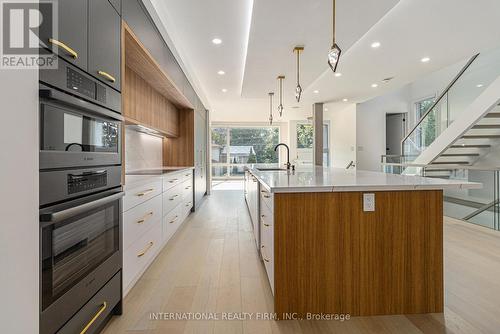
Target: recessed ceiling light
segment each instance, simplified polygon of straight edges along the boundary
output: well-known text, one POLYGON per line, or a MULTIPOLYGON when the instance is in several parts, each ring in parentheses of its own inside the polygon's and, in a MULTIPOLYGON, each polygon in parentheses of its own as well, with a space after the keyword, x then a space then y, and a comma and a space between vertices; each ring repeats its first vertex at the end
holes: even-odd
POLYGON ((371 45, 372 48, 376 48, 380 47, 381 43, 377 41, 378 42, 373 42, 371 45))
POLYGON ((220 75, 224 75, 225 73, 225 71, 221 70, 220 69, 217 73, 220 75))
POLYGON ((346 102, 349 100, 346 98, 345 98, 341 101, 346 102))
POLYGON ((219 38, 214 38, 213 40, 212 38, 212 43, 216 45, 218 45, 222 43, 222 40, 219 38))
POLYGON ((477 84, 476 87, 479 88, 483 87, 483 84, 477 84))
POLYGON ((318 94, 319 92, 319 90, 314 90, 313 93, 318 94))
POLYGON ((223 88, 222 91, 224 93, 228 92, 227 91, 227 89, 223 88))
POLYGON ((341 74, 343 73, 337 72, 333 75, 336 77, 339 77, 343 75, 341 74))
POLYGON ((378 84, 375 83, 370 86, 373 88, 379 87, 378 86, 378 84))
POLYGON ((430 58, 429 57, 425 57, 421 59, 421 62, 426 63, 430 61, 430 58))

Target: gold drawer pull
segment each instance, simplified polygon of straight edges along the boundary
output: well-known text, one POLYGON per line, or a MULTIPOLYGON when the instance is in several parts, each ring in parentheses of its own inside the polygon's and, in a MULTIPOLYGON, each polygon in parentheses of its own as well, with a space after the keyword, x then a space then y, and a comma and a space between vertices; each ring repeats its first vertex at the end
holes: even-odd
POLYGON ((146 190, 140 193, 136 194, 136 196, 141 197, 146 195, 154 191, 156 189, 152 188, 147 190, 146 190))
POLYGON ((168 222, 171 224, 175 223, 176 219, 177 221, 178 216, 177 215, 173 218, 174 219, 168 222))
POLYGON ((270 198, 270 196, 265 194, 263 194, 263 197, 266 198, 270 198))
POLYGON ((144 216, 141 220, 137 221, 137 224, 143 224, 151 215, 152 217, 154 213, 152 212, 150 212, 144 216))
POLYGON ((108 73, 104 71, 98 71, 98 74, 105 78, 109 80, 109 81, 114 83, 116 80, 113 76, 108 73))
POLYGON ((190 172, 189 174, 185 174, 185 176, 191 176, 192 174, 190 172))
POLYGON ((50 43, 59 47, 66 51, 69 55, 75 59, 79 58, 78 57, 78 53, 70 47, 64 43, 58 40, 51 38, 49 38, 49 43, 50 43))
POLYGON ((184 206, 189 207, 191 204, 191 202, 189 202, 184 206))
POLYGON ((85 334, 92 325, 106 309, 107 307, 107 303, 105 300, 99 310, 90 321, 82 330, 80 333, 81 334, 85 334))
POLYGON ((265 257, 264 253, 264 249, 263 251, 264 248, 264 245, 261 246, 262 250, 262 252, 261 250, 263 260, 268 263, 271 262, 265 257))
POLYGON ((178 179, 174 179, 167 181, 170 183, 176 183, 174 182, 178 181, 178 179))
POLYGON ((176 195, 172 196, 169 200, 171 201, 176 200, 174 199, 180 195, 176 195))
POLYGON ((192 186, 188 186, 184 188, 187 190, 191 188, 191 187, 192 186))
POLYGON ((150 249, 154 244, 154 242, 152 241, 150 242, 149 243, 149 244, 143 251, 138 254, 137 253, 137 257, 141 257, 145 255, 150 249))
POLYGON ((270 225, 265 223, 262 224, 266 227, 270 227, 270 225))

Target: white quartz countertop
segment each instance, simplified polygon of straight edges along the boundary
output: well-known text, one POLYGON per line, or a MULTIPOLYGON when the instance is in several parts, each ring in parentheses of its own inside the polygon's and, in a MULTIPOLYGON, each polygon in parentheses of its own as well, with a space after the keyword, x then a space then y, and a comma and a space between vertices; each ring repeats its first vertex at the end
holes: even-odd
POLYGON ((450 180, 404 175, 386 174, 388 173, 339 168, 306 166, 297 168, 295 171, 263 171, 257 168, 267 168, 278 167, 275 165, 251 165, 246 167, 261 183, 267 190, 274 193, 283 192, 335 192, 358 191, 386 191, 409 190, 430 190, 453 189, 475 189, 482 188, 482 184, 457 180, 450 180))

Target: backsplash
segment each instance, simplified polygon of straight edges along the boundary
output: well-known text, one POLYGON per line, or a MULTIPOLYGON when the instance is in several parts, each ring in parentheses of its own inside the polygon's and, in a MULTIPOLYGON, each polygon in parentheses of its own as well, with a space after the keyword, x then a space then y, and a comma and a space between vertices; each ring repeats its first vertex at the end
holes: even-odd
POLYGON ((126 126, 125 143, 125 167, 127 171, 152 168, 161 168, 163 164, 162 151, 162 138, 147 134, 138 132, 127 127, 126 126))

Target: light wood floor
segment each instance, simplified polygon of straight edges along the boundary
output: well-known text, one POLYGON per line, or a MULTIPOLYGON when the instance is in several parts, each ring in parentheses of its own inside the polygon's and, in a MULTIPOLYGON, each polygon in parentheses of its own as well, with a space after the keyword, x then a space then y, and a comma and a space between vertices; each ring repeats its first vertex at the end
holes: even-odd
POLYGON ((438 314, 366 317, 352 318, 348 321, 285 321, 277 322, 270 320, 221 321, 183 320, 150 320, 150 312, 250 312, 272 312, 272 295, 254 243, 248 214, 241 190, 216 190, 186 222, 127 296, 124 305, 124 315, 113 318, 104 331, 105 334, 118 333, 145 333, 149 334, 170 333, 380 333, 500 333, 500 233, 450 219, 445 221, 445 314, 438 314))

